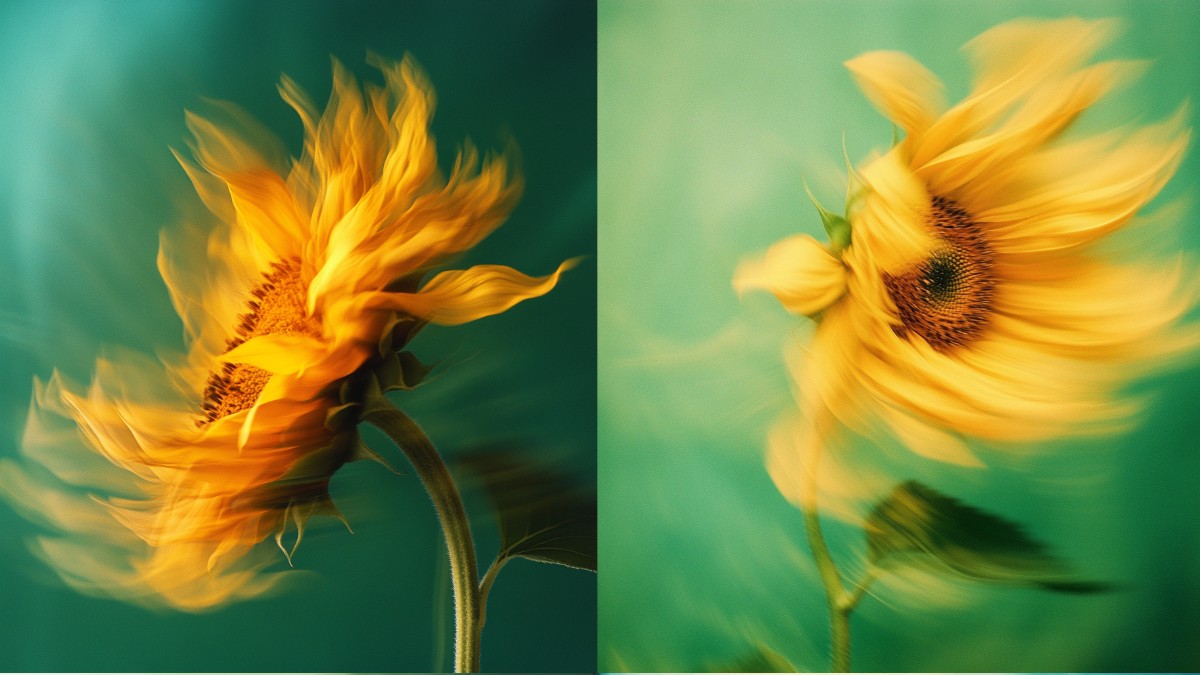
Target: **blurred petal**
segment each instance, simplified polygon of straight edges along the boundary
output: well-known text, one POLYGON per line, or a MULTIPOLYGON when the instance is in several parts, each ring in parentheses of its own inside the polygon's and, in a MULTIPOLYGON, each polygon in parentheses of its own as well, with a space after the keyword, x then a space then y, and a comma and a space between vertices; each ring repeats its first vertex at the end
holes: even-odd
MULTIPOLYGON (((1146 402, 1125 389, 1136 378, 1191 360, 1200 346, 1200 330, 1185 320, 1200 298, 1195 265, 1181 255, 1154 261, 1142 245, 1135 263, 1130 250, 1095 245, 1130 222, 1156 196, 1178 168, 1190 136, 1184 111, 1160 124, 1090 136, 1061 137, 1077 118, 1121 82, 1141 71, 1140 64, 1116 61, 1087 64, 1114 31, 1111 22, 1019 20, 991 29, 966 46, 975 71, 971 93, 938 117, 935 79, 908 56, 874 51, 847 63, 870 100, 909 132, 904 141, 857 172, 864 190, 850 204, 852 242, 841 254, 846 270, 842 299, 822 313, 807 356, 790 364, 804 430, 787 443, 773 434, 768 462, 779 489, 794 500, 795 467, 802 457, 838 440, 838 427, 874 437, 881 428, 920 457, 961 466, 981 466, 969 442, 976 438, 1003 450, 1068 436, 1122 433, 1136 421, 1146 402), (837 428, 823 429, 821 420, 835 420, 837 428)), ((739 267, 734 284, 772 289, 791 310, 817 296, 815 262, 800 263, 818 244, 795 237, 776 245, 763 261, 739 267)), ((837 446, 828 455, 851 452, 837 446)))
POLYGON ((845 63, 860 87, 878 110, 910 134, 919 134, 925 131, 942 110, 942 85, 939 79, 913 58, 904 53, 891 51, 875 51, 858 56, 845 63))
POLYGON ((443 325, 458 325, 503 312, 521 301, 543 295, 553 289, 562 273, 578 264, 579 259, 571 259, 562 263, 554 273, 543 277, 530 277, 508 267, 493 265, 480 265, 464 270, 449 271, 438 274, 417 293, 381 293, 373 297, 373 305, 402 312, 443 325))
POLYGON ((33 541, 32 547, 69 585, 83 592, 158 607, 198 612, 269 591, 282 577, 262 571, 282 556, 260 543, 294 525, 298 531, 288 562, 310 515, 337 513, 328 492, 330 477, 351 458, 352 427, 329 426, 329 410, 358 402, 345 379, 374 364, 383 343, 400 350, 406 338, 392 332, 397 323, 430 320, 453 325, 504 311, 518 302, 547 293, 576 261, 565 262, 549 277, 532 278, 504 266, 483 266, 436 275, 420 292, 406 294, 435 266, 475 245, 502 223, 519 197, 521 183, 502 154, 481 162, 469 145, 444 179, 428 127, 434 106, 432 88, 410 59, 397 64, 375 58, 385 84, 361 86, 339 62, 333 62, 333 92, 323 113, 286 77, 279 92, 300 116, 305 135, 302 156, 289 162, 282 144, 235 106, 215 103, 213 119, 187 113, 195 161, 179 158, 202 202, 221 223, 211 231, 197 227, 163 235, 157 264, 184 325, 188 354, 163 356, 161 363, 134 354, 98 361, 90 388, 71 387, 56 372, 45 385, 36 381, 21 461, 0 460, 0 497, 56 533, 33 541))
POLYGON ((807 235, 795 235, 773 245, 762 259, 743 262, 735 273, 733 285, 740 296, 748 290, 760 289, 772 292, 788 311, 813 317, 844 295, 846 285, 845 270, 840 259, 830 254, 826 248, 807 235))

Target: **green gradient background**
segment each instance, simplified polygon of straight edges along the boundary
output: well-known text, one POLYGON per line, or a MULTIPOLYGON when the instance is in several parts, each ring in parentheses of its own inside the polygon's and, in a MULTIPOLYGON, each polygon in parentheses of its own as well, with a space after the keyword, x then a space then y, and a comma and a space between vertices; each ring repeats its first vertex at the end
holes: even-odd
MULTIPOLYGON (((274 89, 282 72, 288 73, 319 102, 329 95, 331 54, 362 78, 379 78, 363 61, 369 50, 395 59, 410 51, 428 71, 440 104, 433 124, 444 166, 467 136, 483 149, 499 149, 513 139, 521 149, 527 192, 508 223, 461 262, 509 264, 528 273, 545 274, 566 257, 592 255, 550 294, 495 317, 457 328, 428 328, 411 346, 426 361, 446 360, 437 377, 399 401, 449 456, 482 441, 514 440, 560 460, 591 481, 595 474, 595 7, 586 2, 450 3, 400 2, 47 2, 11 0, 0 5, 0 230, 0 266, 7 282, 0 288, 0 456, 15 455, 34 378, 59 368, 77 381, 88 381, 95 357, 108 345, 135 349, 180 348, 182 330, 155 269, 158 229, 171 226, 192 190, 167 148, 185 146, 184 110, 207 97, 237 101, 298 151, 302 126, 274 89)), ((314 523, 295 560, 306 573, 285 593, 200 615, 150 612, 120 603, 83 597, 60 586, 23 545, 35 528, 0 506, 0 669, 22 671, 422 671, 450 666, 452 625, 443 545, 430 504, 414 475, 394 476, 375 464, 347 466, 334 480, 334 495, 356 530, 352 536, 334 521, 314 523)), ((595 665, 596 577, 590 573, 520 560, 506 567, 493 590, 482 648, 485 669, 591 671, 595 665)), ((485 567, 497 548, 494 529, 484 497, 471 490, 466 495, 485 567)))
MULTIPOLYGON (((791 403, 780 351, 804 329, 764 293, 738 301, 729 282, 738 261, 797 231, 820 235, 820 223, 800 188, 803 176, 826 205, 841 204, 845 186, 841 138, 856 161, 890 142, 891 127, 857 91, 841 62, 866 50, 907 50, 946 80, 952 101, 965 94, 968 72, 958 47, 992 25, 1018 16, 1121 16, 1127 30, 1104 55, 1156 60, 1144 78, 1087 115, 1082 123, 1162 119, 1200 90, 1200 7, 1191 2, 656 2, 603 0, 599 6, 600 411, 601 561, 599 667, 603 670, 697 670, 730 663, 763 642, 805 670, 827 669, 825 602, 804 542, 800 514, 782 499, 765 473, 762 457, 766 429, 791 403)), ((1103 441, 1065 443, 1043 456, 1019 463, 988 455, 995 467, 985 472, 943 468, 915 458, 906 474, 1026 524, 1034 536, 1049 541, 1086 576, 1123 583, 1121 591, 1091 598, 957 584, 916 595, 883 585, 851 618, 857 671, 1200 671, 1200 507, 1197 403, 1200 381, 1194 370, 1141 385, 1162 393, 1136 433, 1103 441)), ((1200 175, 1200 154, 1192 153, 1157 203, 1194 195, 1200 175)), ((832 523, 826 527, 835 558, 845 561, 862 550, 861 533, 832 523)), ((1200 244, 1193 207, 1181 244, 1194 253, 1200 244)))

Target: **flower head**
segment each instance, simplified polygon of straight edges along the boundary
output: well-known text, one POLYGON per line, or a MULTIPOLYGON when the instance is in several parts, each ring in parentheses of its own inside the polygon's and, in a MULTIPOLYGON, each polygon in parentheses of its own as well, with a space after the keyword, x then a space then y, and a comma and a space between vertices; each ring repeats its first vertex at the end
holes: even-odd
POLYGON ((868 433, 878 421, 917 454, 952 463, 978 464, 964 437, 999 443, 1033 442, 1069 433, 1107 433, 1124 427, 1139 406, 1118 390, 1149 365, 1196 344, 1196 334, 1174 328, 1195 298, 1182 260, 1128 260, 1102 240, 1126 226, 1154 198, 1179 165, 1189 138, 1182 115, 1139 130, 1124 129, 1087 137, 1065 135, 1079 116, 1138 68, 1120 60, 1087 64, 1112 31, 1110 23, 1072 19, 1055 21, 1016 20, 988 31, 966 45, 975 71, 971 92, 963 101, 947 109, 939 80, 905 53, 872 51, 846 63, 870 101, 904 131, 904 139, 855 173, 848 214, 851 237, 836 266, 786 242, 740 270, 734 285, 766 287, 799 314, 823 305, 809 354, 794 370, 803 415, 800 443, 775 443, 769 463, 777 485, 793 499, 799 491, 798 458, 814 445, 824 445, 841 426, 868 433))
POLYGON ((158 264, 186 330, 187 354, 166 364, 101 360, 89 391, 77 394, 57 375, 37 386, 26 434, 26 467, 8 461, 0 472, 0 487, 10 501, 75 537, 40 539, 34 548, 72 585, 89 592, 194 610, 263 592, 279 577, 258 573, 273 558, 251 552, 272 533, 289 560, 311 514, 338 514, 329 497, 328 480, 345 462, 362 457, 349 410, 362 401, 363 372, 387 373, 385 385, 410 386, 424 371, 410 354, 398 351, 426 323, 456 325, 498 313, 552 289, 570 260, 549 276, 533 278, 501 265, 440 272, 422 284, 425 274, 478 243, 504 221, 522 189, 503 155, 483 159, 468 145, 446 177, 440 174, 428 125, 434 107, 431 87, 410 59, 396 64, 375 59, 386 83, 362 86, 336 61, 332 94, 323 113, 287 77, 279 91, 304 122, 305 140, 301 157, 286 163, 268 135, 236 108, 223 108, 224 125, 189 113, 194 161, 178 156, 202 200, 219 222, 215 228, 179 242, 164 234, 158 264), (78 427, 77 458, 63 459, 78 427), (296 529, 294 544, 283 546, 288 529, 296 529), (81 500, 80 489, 106 496, 81 500))

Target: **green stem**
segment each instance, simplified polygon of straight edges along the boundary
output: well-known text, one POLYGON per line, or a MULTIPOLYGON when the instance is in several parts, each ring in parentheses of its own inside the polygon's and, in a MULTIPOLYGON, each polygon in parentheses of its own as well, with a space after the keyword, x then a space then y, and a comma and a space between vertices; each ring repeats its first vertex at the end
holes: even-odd
MULTIPOLYGON (((849 614, 854 605, 847 605, 842 601, 846 594, 836 564, 830 554, 821 530, 818 507, 818 467, 821 448, 815 447, 810 454, 801 499, 801 509, 803 514, 807 539, 826 594, 830 624, 831 656, 831 672, 850 672, 850 637, 849 614)), ((813 430, 812 438, 821 436, 813 430)))
POLYGON ((480 595, 476 557, 466 511, 453 478, 438 452, 425 434, 412 419, 383 399, 369 408, 363 419, 386 433, 403 451, 416 471, 432 500, 443 530, 449 554, 456 615, 455 650, 455 672, 479 672, 479 643, 480 595))
POLYGON ((875 579, 876 570, 874 566, 868 566, 852 592, 843 595, 839 603, 839 608, 845 611, 847 614, 855 609, 875 579))
POLYGON ((477 639, 480 639, 484 625, 486 621, 487 603, 488 595, 497 575, 510 558, 506 556, 502 552, 493 562, 489 568, 485 573, 480 585, 479 591, 480 601, 480 612, 478 621, 476 627, 477 639))
POLYGON ((818 514, 814 505, 803 509, 807 538, 822 581, 827 600, 830 626, 831 654, 831 672, 849 672, 850 664, 850 648, 849 613, 852 607, 843 605, 841 600, 845 593, 837 567, 829 553, 822 534, 818 514))

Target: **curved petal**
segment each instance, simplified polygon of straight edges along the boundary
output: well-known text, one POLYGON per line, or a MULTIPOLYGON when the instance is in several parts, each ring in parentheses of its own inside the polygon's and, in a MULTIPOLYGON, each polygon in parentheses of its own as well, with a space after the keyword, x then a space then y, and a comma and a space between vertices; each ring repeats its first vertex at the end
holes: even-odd
POLYGON ((243 342, 220 357, 222 361, 251 365, 276 374, 291 374, 300 372, 326 355, 328 346, 320 339, 300 334, 269 334, 254 337, 243 342))
POLYGON ((981 208, 971 211, 979 221, 987 225, 995 250, 1007 253, 1057 252, 1087 245, 1125 226, 1137 212, 1155 197, 1178 168, 1188 145, 1191 132, 1184 127, 1185 108, 1170 120, 1144 129, 1120 142, 1112 135, 1082 140, 1045 150, 1013 165, 988 188, 981 187, 973 199, 981 208))
POLYGON ((936 245, 925 223, 930 207, 930 196, 924 184, 916 178, 906 164, 900 149, 896 148, 870 163, 861 171, 861 177, 867 188, 866 195, 857 211, 850 214, 853 242, 845 254, 845 259, 852 272, 878 277, 881 272, 893 272, 921 261, 936 245))
POLYGON ((300 254, 303 243, 307 238, 307 219, 303 217, 286 183, 274 172, 266 170, 225 174, 221 176, 227 183, 231 200, 237 215, 237 224, 255 234, 281 258, 293 258, 300 254))
POLYGON ((873 51, 844 62, 860 87, 877 109, 912 136, 920 135, 929 127, 941 112, 944 105, 942 96, 943 86, 939 79, 917 61, 905 53, 893 51, 873 51))
POLYGON ((972 93, 932 124, 914 148, 913 165, 920 166, 1000 121, 1016 105, 1033 90, 1053 85, 1087 61, 1114 34, 1115 24, 1110 21, 1092 21, 1073 18, 1054 21, 1024 20, 1011 21, 989 30, 971 41, 964 49, 972 61, 974 73, 972 93))
POLYGON ((1128 78, 1128 72, 1136 66, 1126 62, 1107 62, 1092 66, 1058 80, 1046 83, 1027 93, 1021 106, 1002 124, 989 133, 966 140, 922 163, 914 163, 914 170, 936 194, 954 196, 973 182, 1003 169, 1007 164, 1038 149, 1064 130, 1085 110, 1105 95, 1119 82, 1128 78))
POLYGON ((417 293, 379 293, 371 296, 371 305, 403 312, 441 325, 458 325, 503 312, 521 301, 543 295, 553 289, 562 273, 579 263, 579 258, 564 261, 553 274, 542 277, 529 277, 507 266, 479 265, 468 269, 443 272, 437 275, 417 293))
POLYGON ((796 235, 772 245, 761 259, 743 262, 735 273, 733 285, 739 295, 749 290, 760 289, 772 292, 788 311, 813 317, 835 302, 846 292, 846 273, 841 261, 809 235, 796 235))
POLYGON ((1114 372, 1128 372, 1137 361, 1143 369, 1154 360, 1186 352, 1197 346, 1200 335, 1195 329, 1181 330, 1172 328, 1197 300, 1197 282, 1184 277, 1185 266, 1180 259, 1152 267, 1144 264, 1123 266, 1107 265, 1091 261, 1066 259, 1054 265, 1061 273, 1055 278, 1007 281, 996 297, 994 329, 1012 338, 1070 358, 1086 361, 1106 361, 1114 372))

